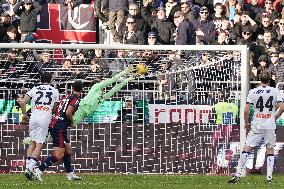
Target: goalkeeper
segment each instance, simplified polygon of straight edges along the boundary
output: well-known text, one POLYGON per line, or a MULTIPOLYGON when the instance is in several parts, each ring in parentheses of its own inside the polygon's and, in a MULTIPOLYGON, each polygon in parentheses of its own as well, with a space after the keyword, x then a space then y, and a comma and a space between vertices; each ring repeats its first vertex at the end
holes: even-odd
POLYGON ((118 91, 124 86, 126 85, 128 81, 134 79, 134 76, 130 76, 129 78, 125 79, 120 83, 115 85, 110 91, 104 94, 103 94, 102 90, 106 87, 115 82, 121 77, 127 75, 133 71, 133 67, 131 66, 119 73, 113 77, 104 81, 102 81, 93 85, 88 93, 81 101, 77 110, 74 115, 74 124, 76 124, 80 123, 83 119, 83 118, 87 117, 96 111, 97 108, 106 100, 110 98, 118 91))

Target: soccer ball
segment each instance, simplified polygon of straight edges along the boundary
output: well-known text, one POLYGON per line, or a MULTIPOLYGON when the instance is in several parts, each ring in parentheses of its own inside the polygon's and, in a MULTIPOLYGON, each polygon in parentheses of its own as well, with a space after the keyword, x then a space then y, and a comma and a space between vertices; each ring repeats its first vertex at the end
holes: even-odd
POLYGON ((143 75, 147 73, 148 72, 148 68, 145 64, 141 63, 137 65, 137 73, 141 75, 143 75))

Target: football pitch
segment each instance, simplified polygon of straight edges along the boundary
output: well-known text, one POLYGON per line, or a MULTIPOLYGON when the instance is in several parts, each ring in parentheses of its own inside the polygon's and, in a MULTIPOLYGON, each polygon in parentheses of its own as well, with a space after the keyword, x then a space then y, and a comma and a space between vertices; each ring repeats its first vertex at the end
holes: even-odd
POLYGON ((184 175, 126 175, 104 174, 80 174, 84 179, 80 181, 70 181, 66 180, 65 174, 45 174, 43 178, 45 182, 41 183, 34 181, 27 181, 23 174, 0 174, 0 189, 62 189, 66 188, 79 189, 131 189, 129 188, 138 189, 193 189, 197 188, 208 189, 232 189, 236 188, 247 189, 251 188, 255 189, 262 188, 284 188, 284 175, 278 175, 274 176, 275 183, 271 184, 266 184, 264 175, 256 176, 249 176, 243 179, 237 184, 227 184, 227 182, 230 177, 226 176, 218 176, 184 175))

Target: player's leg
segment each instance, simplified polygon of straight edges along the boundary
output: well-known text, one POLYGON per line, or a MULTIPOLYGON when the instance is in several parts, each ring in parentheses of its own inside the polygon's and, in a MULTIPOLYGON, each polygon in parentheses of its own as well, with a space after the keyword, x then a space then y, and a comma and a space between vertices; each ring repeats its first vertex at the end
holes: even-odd
POLYGON ((115 85, 109 92, 105 93, 102 97, 102 101, 106 100, 110 98, 118 91, 126 85, 127 83, 128 82, 134 79, 132 76, 124 80, 120 83, 115 85))
POLYGON ((254 129, 252 129, 249 133, 247 137, 247 139, 239 160, 237 168, 237 173, 227 182, 230 183, 235 183, 239 182, 240 178, 245 170, 246 168, 246 163, 248 159, 248 156, 252 148, 258 145, 261 141, 263 137, 263 133, 258 130, 254 129))
POLYGON ((48 158, 44 160, 40 166, 34 170, 33 174, 34 174, 37 180, 42 181, 42 179, 41 177, 44 171, 53 164, 63 158, 65 151, 65 147, 64 134, 63 129, 54 127, 56 128, 54 128, 50 129, 50 133, 53 139, 53 152, 48 158))
POLYGON ((72 167, 72 156, 71 158, 72 154, 72 150, 71 145, 70 143, 67 143, 65 149, 65 153, 63 159, 64 164, 66 172, 67 172, 67 179, 70 180, 82 180, 82 178, 74 174, 72 167))
POLYGON ((272 183, 273 181, 272 172, 273 174, 274 160, 274 148, 276 141, 276 137, 275 130, 273 129, 266 129, 268 130, 264 130, 264 141, 266 145, 267 163, 267 181, 268 183, 272 183))
POLYGON ((47 120, 43 121, 38 119, 37 120, 34 125, 37 127, 34 130, 35 137, 34 135, 31 140, 35 142, 35 148, 32 152, 31 156, 30 157, 30 162, 27 167, 32 172, 37 163, 40 157, 40 156, 44 143, 46 143, 47 138, 48 134, 48 129, 49 123, 47 120))
POLYGON ((36 143, 34 141, 30 141, 29 147, 27 151, 26 164, 25 168, 26 166, 26 168, 24 172, 25 175, 28 180, 32 180, 32 170, 28 169, 29 166, 30 168, 29 164, 31 163, 31 159, 32 153, 34 150, 36 146, 36 143))

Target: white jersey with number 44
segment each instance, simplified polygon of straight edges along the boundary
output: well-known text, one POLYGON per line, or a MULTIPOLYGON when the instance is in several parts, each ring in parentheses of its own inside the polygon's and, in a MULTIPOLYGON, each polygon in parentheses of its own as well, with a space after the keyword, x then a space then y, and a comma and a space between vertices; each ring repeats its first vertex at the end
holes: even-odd
POLYGON ((53 107, 56 102, 59 102, 59 91, 50 85, 41 85, 39 86, 33 87, 29 92, 28 90, 27 95, 31 98, 32 114, 33 115, 39 115, 40 117, 44 116, 47 117, 51 117, 52 115, 52 111, 53 107))
POLYGON ((275 88, 268 86, 260 86, 258 87, 250 90, 247 99, 247 103, 253 104, 254 108, 254 115, 252 123, 252 126, 257 128, 258 129, 276 129, 275 115, 275 111, 276 105, 279 102, 283 102, 283 96, 280 92, 280 91, 275 88))

